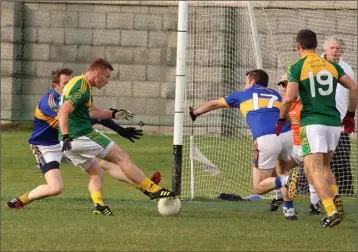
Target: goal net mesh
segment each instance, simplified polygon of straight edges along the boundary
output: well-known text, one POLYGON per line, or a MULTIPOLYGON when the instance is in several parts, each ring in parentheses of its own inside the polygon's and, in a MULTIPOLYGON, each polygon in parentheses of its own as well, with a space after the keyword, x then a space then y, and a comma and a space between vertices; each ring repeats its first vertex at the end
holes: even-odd
MULTIPOLYGON (((351 65, 356 77, 357 69, 356 59, 357 55, 357 5, 353 2, 344 2, 333 4, 325 2, 305 2, 304 6, 296 3, 274 2, 252 2, 255 25, 257 34, 253 33, 247 2, 189 2, 189 17, 187 47, 185 107, 196 107, 208 100, 220 98, 232 92, 242 89, 246 71, 257 67, 255 55, 260 53, 264 70, 268 72, 270 79, 269 87, 277 89, 276 84, 287 69, 288 65, 300 58, 295 50, 295 35, 300 29, 309 28, 318 34, 318 53, 323 53, 323 41, 333 35, 339 36, 345 43, 344 60, 351 65), (258 50, 255 50, 254 41, 255 34, 257 39, 258 50)), ((204 197, 214 198, 221 193, 232 193, 244 196, 253 194, 251 169, 252 157, 252 142, 250 132, 244 118, 238 109, 219 109, 203 115, 193 123, 185 110, 183 154, 182 193, 184 198, 204 197)), ((339 186, 347 189, 340 192, 350 195, 356 193, 357 155, 357 147, 356 134, 351 134, 342 144, 341 152, 336 154, 334 167, 339 186)), ((304 176, 300 171, 299 193, 306 194, 308 189, 304 176)))

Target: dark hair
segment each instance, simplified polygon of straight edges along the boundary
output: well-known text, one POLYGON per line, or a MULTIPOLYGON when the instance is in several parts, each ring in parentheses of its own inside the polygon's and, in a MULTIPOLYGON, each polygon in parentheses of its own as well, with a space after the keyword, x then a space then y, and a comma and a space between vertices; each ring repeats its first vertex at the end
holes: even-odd
POLYGON ((254 70, 249 71, 246 73, 246 77, 247 75, 249 79, 251 79, 255 80, 255 84, 260 84, 266 87, 268 86, 269 78, 268 74, 263 70, 259 69, 256 69, 254 70))
POLYGON ((287 80, 283 80, 283 81, 278 82, 279 87, 281 85, 284 87, 282 88, 286 88, 288 84, 288 81, 287 80))
POLYGON ((310 30, 306 29, 299 31, 296 36, 296 41, 300 46, 303 49, 316 49, 318 44, 317 39, 316 33, 310 30))
POLYGON ((101 58, 98 58, 94 60, 89 67, 89 70, 93 70, 98 68, 107 69, 111 69, 109 70, 113 71, 113 68, 111 64, 105 60, 101 58))
POLYGON ((73 74, 73 70, 68 68, 60 68, 62 69, 57 69, 53 71, 52 71, 51 75, 52 81, 52 83, 57 83, 58 85, 60 81, 60 77, 61 75, 65 75, 69 76, 73 74))

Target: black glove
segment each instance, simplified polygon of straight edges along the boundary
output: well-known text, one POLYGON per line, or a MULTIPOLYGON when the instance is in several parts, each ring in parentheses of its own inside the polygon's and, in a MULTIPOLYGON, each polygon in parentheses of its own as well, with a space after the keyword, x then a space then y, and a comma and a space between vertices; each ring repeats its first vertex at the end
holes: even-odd
POLYGON ((138 137, 143 135, 143 130, 138 130, 134 127, 128 127, 126 128, 120 127, 117 131, 118 134, 123 137, 128 139, 129 140, 133 143, 134 143, 134 139, 138 139, 140 138, 138 137))
POLYGON ((62 142, 63 140, 62 152, 67 151, 72 149, 71 141, 72 143, 73 139, 74 138, 71 138, 68 134, 64 134, 66 135, 63 135, 62 142))
POLYGON ((109 110, 113 111, 112 112, 112 118, 115 119, 120 119, 125 118, 123 119, 129 120, 133 118, 134 116, 134 115, 131 111, 122 109, 118 109, 110 108, 109 110))
POLYGON ((189 114, 193 122, 194 121, 195 121, 197 117, 198 116, 194 115, 194 108, 190 106, 189 107, 189 114))

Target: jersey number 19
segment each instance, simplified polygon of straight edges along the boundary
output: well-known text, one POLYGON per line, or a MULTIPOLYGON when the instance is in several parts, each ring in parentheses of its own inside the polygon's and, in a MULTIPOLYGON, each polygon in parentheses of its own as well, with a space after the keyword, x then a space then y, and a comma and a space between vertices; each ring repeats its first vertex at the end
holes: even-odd
POLYGON ((316 97, 316 88, 315 83, 317 83, 321 86, 327 86, 327 88, 325 91, 322 87, 318 87, 318 91, 319 95, 324 96, 330 95, 333 91, 333 79, 332 75, 329 71, 325 70, 322 70, 317 73, 316 78, 314 75, 312 71, 308 72, 310 85, 311 97, 316 97))

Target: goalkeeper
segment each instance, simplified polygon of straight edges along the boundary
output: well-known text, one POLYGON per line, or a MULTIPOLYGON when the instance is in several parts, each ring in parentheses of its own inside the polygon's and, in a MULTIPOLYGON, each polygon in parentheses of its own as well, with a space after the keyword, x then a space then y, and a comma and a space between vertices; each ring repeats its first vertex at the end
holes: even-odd
POLYGON ((240 109, 244 116, 253 136, 254 144, 254 156, 252 172, 253 174, 253 184, 254 192, 261 195, 266 193, 275 189, 281 189, 284 199, 283 213, 288 220, 296 220, 297 218, 293 205, 293 201, 295 197, 296 193, 297 172, 293 171, 290 175, 286 174, 281 176, 271 177, 276 168, 277 159, 287 161, 289 161, 292 150, 292 135, 289 123, 286 123, 283 127, 283 134, 278 137, 275 133, 275 128, 279 113, 282 98, 275 90, 268 88, 269 79, 267 73, 259 69, 246 72, 245 85, 245 90, 232 93, 225 97, 215 100, 208 101, 195 109, 189 107, 189 111, 192 121, 195 121, 197 117, 210 111, 220 108, 226 108, 231 107, 240 109))

